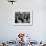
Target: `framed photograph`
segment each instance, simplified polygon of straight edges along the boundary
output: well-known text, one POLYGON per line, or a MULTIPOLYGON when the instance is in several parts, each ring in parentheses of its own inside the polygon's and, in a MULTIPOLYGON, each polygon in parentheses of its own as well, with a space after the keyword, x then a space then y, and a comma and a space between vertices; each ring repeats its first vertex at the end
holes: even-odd
POLYGON ((33 15, 32 17, 32 11, 16 11, 15 14, 15 25, 20 26, 28 26, 32 25, 32 19, 33 15))

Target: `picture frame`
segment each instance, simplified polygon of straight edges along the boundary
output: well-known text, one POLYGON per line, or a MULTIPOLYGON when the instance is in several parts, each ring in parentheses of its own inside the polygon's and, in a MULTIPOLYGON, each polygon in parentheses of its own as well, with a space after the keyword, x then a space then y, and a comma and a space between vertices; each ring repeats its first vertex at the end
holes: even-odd
POLYGON ((33 22, 33 11, 15 11, 15 25, 18 26, 32 26, 33 22))

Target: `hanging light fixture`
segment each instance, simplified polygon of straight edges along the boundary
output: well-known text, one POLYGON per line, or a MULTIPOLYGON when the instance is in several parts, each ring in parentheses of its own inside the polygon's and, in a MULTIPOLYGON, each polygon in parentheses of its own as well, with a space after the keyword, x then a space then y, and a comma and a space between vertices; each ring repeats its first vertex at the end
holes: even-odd
POLYGON ((8 0, 8 2, 11 2, 12 4, 17 1, 14 0, 8 0))

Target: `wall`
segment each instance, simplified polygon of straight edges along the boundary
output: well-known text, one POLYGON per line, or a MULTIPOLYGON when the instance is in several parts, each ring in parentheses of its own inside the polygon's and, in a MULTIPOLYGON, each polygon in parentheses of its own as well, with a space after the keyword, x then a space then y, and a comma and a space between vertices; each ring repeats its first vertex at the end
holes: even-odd
POLYGON ((46 33, 46 0, 17 0, 16 3, 13 4, 13 5, 9 2, 6 1, 8 0, 0 0, 0 40, 9 40, 13 39, 14 40, 17 36, 18 32, 25 32, 30 34, 32 39, 35 40, 39 41, 42 40, 44 40, 42 41, 46 40, 46 35, 45 37, 46 33), (14 21, 14 15, 16 10, 33 10, 33 25, 31 26, 15 26, 14 21))

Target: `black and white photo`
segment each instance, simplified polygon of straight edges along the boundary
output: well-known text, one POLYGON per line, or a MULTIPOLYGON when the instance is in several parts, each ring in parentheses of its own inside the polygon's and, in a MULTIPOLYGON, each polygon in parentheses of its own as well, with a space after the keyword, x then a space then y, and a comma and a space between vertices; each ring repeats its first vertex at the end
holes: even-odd
POLYGON ((29 11, 25 12, 20 12, 22 11, 18 12, 15 12, 15 24, 18 25, 32 25, 32 12, 27 12, 29 11))

